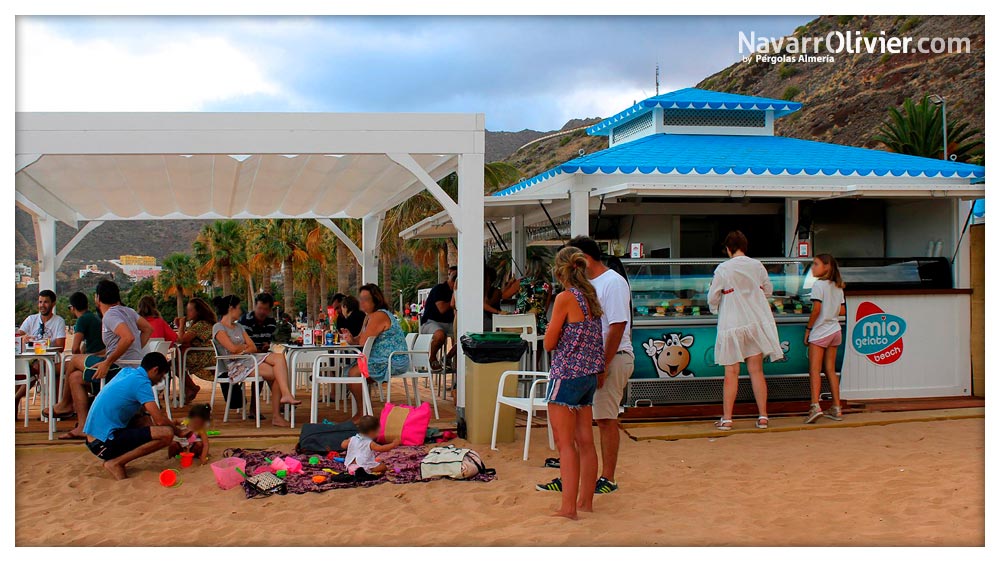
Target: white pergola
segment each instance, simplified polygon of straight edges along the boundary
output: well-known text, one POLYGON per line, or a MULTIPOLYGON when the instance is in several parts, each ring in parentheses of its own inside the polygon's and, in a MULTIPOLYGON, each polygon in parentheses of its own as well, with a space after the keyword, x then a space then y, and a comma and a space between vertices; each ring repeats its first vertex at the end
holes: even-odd
MULTIPOLYGON (((483 114, 198 113, 16 113, 15 204, 32 216, 38 253, 40 288, 55 288, 55 274, 65 257, 87 234, 108 220, 301 218, 318 220, 344 241, 361 264, 363 283, 378 281, 378 244, 385 211, 426 189, 440 202, 455 226, 462 279, 482 279, 483 270, 484 178, 485 118, 483 114), (359 248, 332 222, 331 218, 362 218, 363 243, 359 248), (453 172, 458 174, 458 202, 451 199, 435 182, 453 172), (64 248, 56 248, 56 221, 79 230, 64 248)), ((456 299, 458 327, 464 332, 482 330, 482 282, 459 283, 456 299)), ((464 406, 464 361, 458 361, 458 406, 464 406)))

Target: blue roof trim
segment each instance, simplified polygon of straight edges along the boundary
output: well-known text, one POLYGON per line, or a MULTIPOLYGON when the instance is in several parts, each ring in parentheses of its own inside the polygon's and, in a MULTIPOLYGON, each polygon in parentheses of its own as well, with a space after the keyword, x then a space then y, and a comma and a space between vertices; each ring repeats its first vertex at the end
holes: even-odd
POLYGON ((615 115, 588 128, 587 133, 591 135, 604 136, 609 134, 612 127, 640 116, 657 107, 672 109, 714 109, 737 110, 771 110, 775 112, 775 117, 783 116, 798 110, 802 107, 801 103, 775 99, 712 91, 695 88, 686 88, 646 99, 615 115))
POLYGON ((495 194, 500 197, 510 195, 561 174, 651 174, 704 175, 708 174, 757 175, 776 175, 890 177, 904 178, 917 177, 968 178, 972 184, 982 183, 985 173, 985 167, 850 146, 784 137, 731 135, 689 135, 660 133, 652 135, 571 160, 532 178, 509 187, 495 194))

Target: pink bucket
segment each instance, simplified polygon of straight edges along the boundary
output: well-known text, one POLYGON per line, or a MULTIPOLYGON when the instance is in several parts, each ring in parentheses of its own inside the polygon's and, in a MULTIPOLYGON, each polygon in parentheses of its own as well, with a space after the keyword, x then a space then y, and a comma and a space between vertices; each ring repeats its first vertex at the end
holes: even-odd
POLYGON ((284 461, 286 468, 289 473, 302 473, 302 463, 296 459, 292 457, 285 457, 284 461))
POLYGON ((246 466, 246 462, 244 459, 233 457, 225 458, 210 464, 218 484, 223 490, 227 490, 239 485, 244 479, 242 475, 236 470, 237 468, 245 472, 246 466))

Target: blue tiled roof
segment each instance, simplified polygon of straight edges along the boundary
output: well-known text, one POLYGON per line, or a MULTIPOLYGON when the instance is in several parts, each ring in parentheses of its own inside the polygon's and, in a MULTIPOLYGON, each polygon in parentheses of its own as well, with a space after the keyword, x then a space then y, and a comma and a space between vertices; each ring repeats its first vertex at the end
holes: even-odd
POLYGON ((623 111, 587 129, 587 133, 591 135, 605 136, 609 134, 611 127, 639 116, 657 107, 677 109, 718 109, 773 110, 776 118, 800 110, 801 104, 796 102, 712 91, 695 88, 686 88, 646 99, 623 111))
POLYGON ((822 142, 774 136, 655 134, 571 160, 539 175, 509 187, 494 195, 507 196, 563 173, 602 174, 722 174, 749 175, 780 174, 814 176, 852 175, 881 177, 888 176, 970 178, 970 182, 985 177, 985 168, 980 166, 822 142))

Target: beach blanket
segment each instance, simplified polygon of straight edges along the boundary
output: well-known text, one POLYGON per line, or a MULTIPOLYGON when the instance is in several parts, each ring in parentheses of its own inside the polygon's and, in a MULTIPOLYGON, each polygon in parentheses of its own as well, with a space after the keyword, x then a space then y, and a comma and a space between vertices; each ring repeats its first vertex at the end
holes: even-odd
MULTIPOLYGON (((386 483, 407 484, 426 481, 421 478, 421 462, 427 453, 427 447, 414 447, 402 446, 385 453, 379 453, 378 457, 387 465, 388 471, 384 476, 375 480, 359 482, 338 482, 331 480, 334 475, 324 469, 343 474, 347 471, 345 465, 325 456, 313 455, 288 455, 276 450, 249 450, 236 448, 224 450, 223 457, 239 457, 246 461, 246 473, 251 476, 258 468, 268 465, 264 458, 292 457, 302 463, 302 473, 287 474, 285 481, 289 493, 302 494, 310 492, 325 492, 331 490, 344 488, 367 487, 386 483), (313 481, 313 476, 325 476, 326 480, 320 484, 313 481), (317 456, 319 465, 309 465, 310 456, 317 456)), ((245 481, 242 485, 247 498, 251 499, 260 495, 245 481)), ((496 475, 481 474, 466 481, 490 482, 496 475)))

